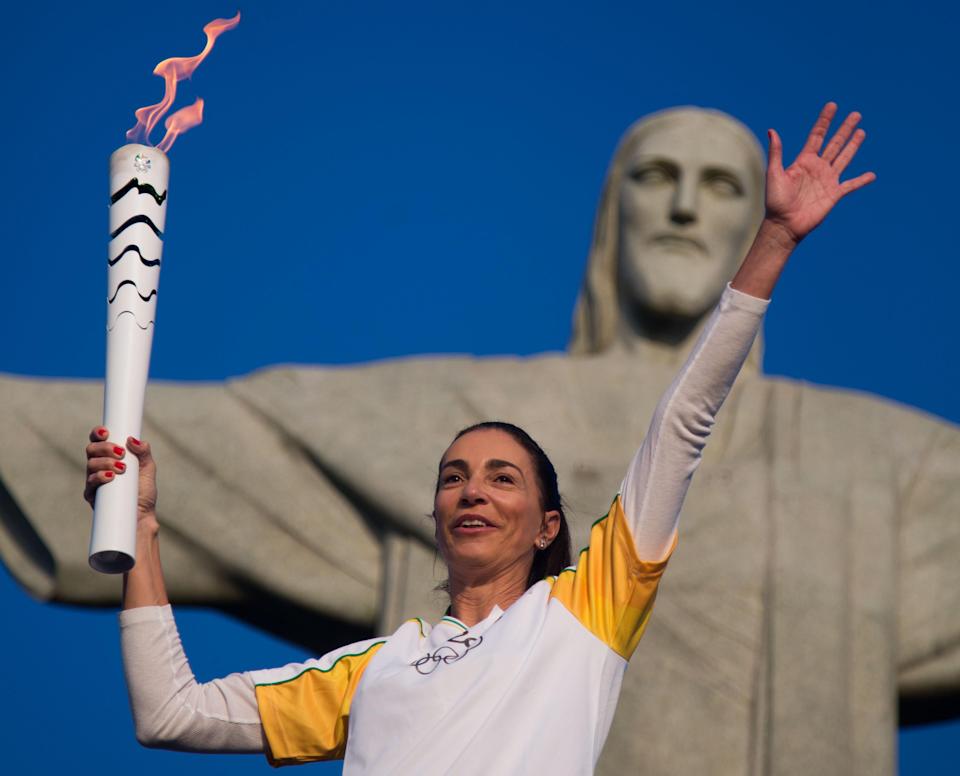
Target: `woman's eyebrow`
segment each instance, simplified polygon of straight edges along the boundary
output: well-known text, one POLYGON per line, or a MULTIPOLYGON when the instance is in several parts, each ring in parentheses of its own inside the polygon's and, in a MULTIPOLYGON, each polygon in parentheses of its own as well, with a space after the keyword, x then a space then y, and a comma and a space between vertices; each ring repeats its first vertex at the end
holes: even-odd
POLYGON ((515 469, 522 477, 523 473, 519 466, 511 462, 500 459, 489 459, 486 464, 486 468, 490 470, 508 467, 515 469))
POLYGON ((463 470, 467 470, 468 466, 465 460, 461 459, 454 459, 449 461, 443 462, 440 467, 441 472, 444 469, 452 466, 463 470))

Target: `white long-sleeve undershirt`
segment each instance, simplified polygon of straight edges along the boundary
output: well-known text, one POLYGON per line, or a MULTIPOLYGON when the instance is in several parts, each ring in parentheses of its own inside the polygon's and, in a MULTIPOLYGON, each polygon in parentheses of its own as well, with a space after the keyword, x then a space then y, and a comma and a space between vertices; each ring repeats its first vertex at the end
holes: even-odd
POLYGON ((141 607, 122 611, 120 615, 122 657, 137 739, 144 746, 201 752, 255 753, 264 751, 263 735, 253 681, 248 673, 236 673, 205 683, 197 682, 187 660, 170 605, 141 607))
MULTIPOLYGON (((629 466, 621 490, 622 503, 641 559, 655 561, 665 557, 673 543, 682 504, 717 414, 749 352, 769 302, 736 291, 728 286, 681 370, 659 402, 644 440, 629 466)), ((264 744, 253 680, 248 673, 238 673, 206 683, 197 683, 184 653, 170 606, 133 608, 120 613, 122 656, 138 741, 147 746, 182 750, 246 753, 263 752, 264 744)))
POLYGON ((659 401, 644 440, 629 466, 621 488, 621 500, 641 559, 655 561, 666 556, 672 545, 684 499, 719 411, 749 353, 769 302, 737 291, 728 285, 682 368, 659 401))

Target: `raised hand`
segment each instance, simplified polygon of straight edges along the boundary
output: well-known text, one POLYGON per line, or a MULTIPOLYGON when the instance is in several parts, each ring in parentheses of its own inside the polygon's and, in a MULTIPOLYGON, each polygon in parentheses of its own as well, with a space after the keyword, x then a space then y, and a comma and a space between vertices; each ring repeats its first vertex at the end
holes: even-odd
POLYGON ((848 194, 874 181, 877 177, 870 171, 841 183, 840 177, 856 154, 866 135, 862 129, 856 129, 861 117, 857 112, 850 113, 824 148, 824 142, 838 106, 830 101, 825 105, 812 129, 802 150, 793 163, 784 170, 782 160, 782 142, 775 130, 769 130, 769 160, 766 179, 766 220, 783 231, 785 240, 797 243, 821 223, 837 202, 848 194))

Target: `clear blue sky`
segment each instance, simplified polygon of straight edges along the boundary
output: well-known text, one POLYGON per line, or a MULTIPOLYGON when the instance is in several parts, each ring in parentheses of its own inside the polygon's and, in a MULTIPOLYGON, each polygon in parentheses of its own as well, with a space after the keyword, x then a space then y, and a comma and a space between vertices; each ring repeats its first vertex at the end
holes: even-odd
MULTIPOLYGON (((841 208, 797 253, 768 316, 766 372, 869 391, 960 422, 955 289, 960 279, 953 227, 957 162, 956 9, 945 4, 918 9, 888 2, 827 4, 595 3, 245 3, 240 28, 225 34, 190 83, 182 85, 180 105, 204 96, 206 123, 178 140, 171 154, 172 176, 152 376, 162 379, 219 379, 278 362, 348 363, 412 353, 531 353, 564 348, 605 165, 620 133, 634 118, 665 106, 695 104, 727 110, 758 133, 776 126, 792 154, 825 99, 862 112, 869 137, 854 170, 875 169, 880 181, 841 208), (464 300, 492 314, 464 319, 464 300)), ((150 72, 159 59, 200 51, 203 24, 238 7, 199 0, 133 5, 114 1, 96 3, 24 3, 5 7, 0 34, 0 61, 6 74, 0 224, 4 238, 0 370, 21 374, 99 378, 103 373, 107 160, 133 122, 132 109, 159 100, 163 83, 150 72)), ((0 569, 0 602, 8 625, 0 649, 13 699, 3 729, 6 773, 92 773, 131 767, 144 776, 177 768, 177 774, 266 772, 261 759, 193 756, 141 750, 133 740, 118 658, 115 615, 36 604, 0 569)), ((183 612, 179 618, 194 669, 201 678, 303 658, 302 652, 212 613, 183 612)), ((941 773, 956 757, 960 723, 901 734, 902 774, 941 773)), ((64 506, 86 520, 78 484, 77 504, 64 506)))

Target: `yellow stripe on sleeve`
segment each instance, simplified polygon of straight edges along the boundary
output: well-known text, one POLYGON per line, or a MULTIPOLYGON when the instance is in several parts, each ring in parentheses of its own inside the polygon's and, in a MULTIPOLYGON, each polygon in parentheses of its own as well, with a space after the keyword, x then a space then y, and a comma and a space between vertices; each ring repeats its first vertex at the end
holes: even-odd
POLYGON ((342 655, 326 669, 310 667, 291 679, 271 684, 258 684, 255 689, 262 724, 268 744, 267 756, 272 765, 296 764, 320 760, 342 759, 346 749, 349 715, 353 696, 364 671, 370 660, 383 645, 383 641, 375 643, 360 654, 342 655))
POLYGON ((565 570, 553 582, 552 595, 588 629, 624 659, 629 659, 639 643, 652 610, 660 578, 676 544, 676 538, 666 558, 657 562, 646 562, 640 560, 618 496, 614 501, 607 515, 596 522, 591 530, 589 547, 581 551, 576 568, 565 570))

